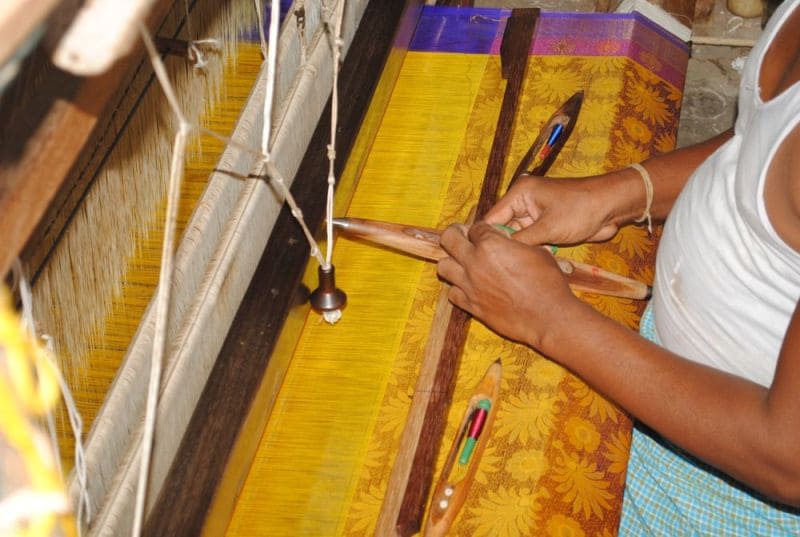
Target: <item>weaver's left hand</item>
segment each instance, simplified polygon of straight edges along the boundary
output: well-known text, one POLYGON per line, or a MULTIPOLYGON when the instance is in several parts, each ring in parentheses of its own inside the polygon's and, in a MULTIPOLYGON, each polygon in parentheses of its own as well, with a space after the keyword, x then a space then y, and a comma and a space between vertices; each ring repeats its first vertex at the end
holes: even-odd
POLYGON ((511 239, 509 235, 484 222, 480 222, 468 229, 464 226, 451 226, 442 234, 440 244, 449 256, 438 262, 438 275, 452 285, 448 297, 453 304, 469 312, 499 334, 542 350, 544 339, 553 323, 569 322, 569 308, 581 304, 572 293, 553 257, 545 248, 533 247, 511 239))

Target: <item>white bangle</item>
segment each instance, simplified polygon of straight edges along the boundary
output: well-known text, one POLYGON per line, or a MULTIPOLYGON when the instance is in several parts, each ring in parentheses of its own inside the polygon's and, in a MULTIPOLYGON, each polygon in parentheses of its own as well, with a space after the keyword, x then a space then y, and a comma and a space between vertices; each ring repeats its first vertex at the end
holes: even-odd
POLYGON ((643 181, 645 187, 646 201, 646 205, 641 217, 640 217, 634 221, 638 223, 647 220, 648 233, 652 234, 652 221, 651 210, 654 194, 654 190, 651 178, 648 171, 639 163, 631 163, 628 167, 637 171, 640 175, 643 181))

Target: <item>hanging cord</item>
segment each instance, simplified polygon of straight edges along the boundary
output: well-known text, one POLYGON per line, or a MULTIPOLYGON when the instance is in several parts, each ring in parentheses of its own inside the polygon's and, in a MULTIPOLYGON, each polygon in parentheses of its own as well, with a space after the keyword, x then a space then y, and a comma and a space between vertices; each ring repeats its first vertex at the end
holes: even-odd
POLYGON ((3 478, 8 478, 0 498, 0 534, 18 534, 45 537, 68 529, 59 524, 59 517, 71 517, 71 506, 64 487, 63 478, 57 468, 52 447, 48 445, 34 420, 44 418, 58 402, 59 390, 55 367, 45 354, 40 344, 34 339, 22 320, 12 310, 10 298, 0 284, 0 396, 0 408, 4 409, 0 417, 0 431, 4 456, 12 455, 5 463, 17 465, 10 474, 4 473, 3 478))
POLYGON ((174 262, 175 240, 180 190, 187 139, 191 126, 182 113, 167 74, 166 69, 145 26, 140 23, 140 33, 145 45, 156 76, 166 96, 169 105, 179 122, 179 128, 174 140, 167 197, 167 203, 159 280, 155 304, 156 315, 150 376, 147 395, 143 436, 132 535, 138 537, 141 533, 155 427, 158 393, 160 386, 162 366, 166 344, 166 334, 169 313, 171 284, 174 262))
POLYGON ((302 212, 286 184, 284 177, 271 161, 270 148, 272 129, 272 113, 274 97, 277 62, 278 35, 280 14, 280 3, 276 0, 272 0, 270 17, 269 42, 265 41, 263 30, 264 22, 259 0, 254 0, 258 14, 262 52, 266 49, 267 73, 266 92, 263 110, 263 126, 261 143, 262 161, 263 170, 278 187, 290 208, 293 216, 299 223, 311 249, 310 254, 316 258, 320 265, 324 265, 325 261, 320 252, 318 244, 307 226, 302 212))
POLYGON ((329 162, 329 167, 327 180, 326 223, 326 235, 327 243, 325 262, 323 266, 327 268, 331 267, 333 244, 333 221, 334 195, 336 180, 334 167, 336 156, 335 144, 338 121, 338 79, 341 56, 341 51, 343 44, 341 37, 342 23, 345 0, 339 0, 335 9, 335 14, 330 8, 326 9, 328 15, 325 23, 330 39, 333 66, 332 73, 331 120, 330 141, 327 154, 329 162), (330 19, 333 14, 333 29, 330 19))
MULTIPOLYGON (((21 321, 23 330, 35 341, 43 341, 43 356, 49 363, 58 385, 63 399, 74 440, 74 466, 79 488, 78 503, 76 513, 76 523, 78 536, 82 535, 82 528, 91 522, 91 507, 88 489, 88 476, 82 437, 82 419, 69 387, 58 366, 55 358, 54 339, 48 334, 38 335, 33 308, 33 297, 30 285, 20 261, 16 260, 13 266, 14 277, 18 288, 22 309, 21 321)), ((52 446, 55 464, 59 474, 63 476, 63 472, 56 431, 53 408, 46 413, 46 422, 52 446)))
POLYGON ((206 128, 192 124, 184 117, 163 63, 145 26, 140 23, 140 32, 156 76, 169 104, 179 123, 179 129, 175 137, 171 162, 160 275, 156 299, 156 319, 150 377, 148 385, 144 427, 132 533, 132 537, 137 537, 141 534, 153 441, 163 358, 165 353, 166 333, 169 309, 171 281, 174 263, 174 249, 177 213, 187 138, 190 132, 197 131, 227 142, 236 147, 258 156, 266 173, 279 188, 291 210, 292 214, 299 223, 310 245, 311 255, 315 256, 322 266, 325 262, 318 246, 304 220, 302 212, 288 188, 282 175, 270 160, 269 145, 271 129, 272 102, 274 93, 278 26, 280 4, 275 0, 272 5, 269 45, 263 33, 263 14, 257 0, 256 1, 262 47, 268 61, 267 94, 264 105, 264 130, 262 134, 262 146, 260 151, 206 128))
POLYGON ((192 28, 189 4, 189 0, 184 0, 184 4, 186 27, 188 38, 188 58, 193 64, 193 68, 197 71, 205 71, 209 62, 203 50, 207 49, 213 52, 219 53, 222 49, 222 44, 219 38, 196 39, 192 28))

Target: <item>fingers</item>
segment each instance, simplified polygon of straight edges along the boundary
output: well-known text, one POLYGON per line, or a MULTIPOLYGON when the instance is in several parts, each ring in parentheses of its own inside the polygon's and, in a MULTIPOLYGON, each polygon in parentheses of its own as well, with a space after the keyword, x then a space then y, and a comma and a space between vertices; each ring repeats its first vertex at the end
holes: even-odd
POLYGON ((537 179, 529 176, 520 176, 515 184, 508 193, 499 200, 494 207, 487 212, 483 219, 492 224, 507 224, 513 220, 519 220, 523 227, 537 218, 539 207, 535 201, 534 192, 537 187, 537 179))
POLYGON ((456 286, 451 286, 448 292, 448 299, 452 304, 461 309, 473 314, 475 313, 472 309, 472 305, 468 297, 464 291, 460 288, 456 286))
POLYGON ((462 287, 466 285, 467 278, 464 268, 456 261, 452 258, 443 258, 438 262, 437 269, 438 276, 452 285, 462 287))
POLYGON ((507 231, 501 230, 485 221, 481 221, 470 227, 468 231, 468 238, 471 243, 475 245, 486 240, 499 237, 510 238, 511 234, 507 231))
POLYGON ((437 267, 437 273, 440 278, 450 283, 451 286, 448 292, 448 300, 459 308, 472 313, 472 305, 467 294, 464 290, 469 284, 465 269, 453 259, 448 257, 439 261, 437 267))
POLYGON ((467 226, 456 224, 448 227, 442 234, 440 238, 440 245, 449 256, 456 260, 459 264, 463 264, 470 254, 472 250, 472 246, 467 237, 467 226))
POLYGON ((523 229, 514 234, 514 239, 532 246, 553 242, 554 233, 550 225, 550 220, 546 218, 543 218, 538 221, 523 229))
POLYGON ((485 214, 484 220, 491 224, 496 224, 505 225, 512 221, 515 217, 514 210, 510 199, 504 197, 492 208, 485 214))

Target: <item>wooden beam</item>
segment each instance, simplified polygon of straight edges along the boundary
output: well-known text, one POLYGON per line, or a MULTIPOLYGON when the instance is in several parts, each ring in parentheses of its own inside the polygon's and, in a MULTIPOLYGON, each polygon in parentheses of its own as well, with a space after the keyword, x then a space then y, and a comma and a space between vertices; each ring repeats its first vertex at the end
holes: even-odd
MULTIPOLYGON (((70 75, 52 66, 41 46, 26 62, 18 79, 7 89, 0 104, 0 231, 0 278, 7 273, 14 259, 20 256, 27 242, 34 242, 31 271, 34 275, 60 235, 73 210, 88 188, 109 147, 125 124, 120 118, 128 115, 138 99, 130 99, 127 94, 133 80, 144 72, 150 77, 150 67, 143 67, 141 49, 124 61, 117 62, 110 70, 100 76, 85 78, 70 75), (131 104, 127 110, 118 108, 127 98, 131 104)), ((148 19, 148 26, 160 35, 175 36, 182 25, 182 15, 170 18, 175 2, 157 2, 148 19)))
MULTIPOLYGON (((146 524, 144 534, 152 536, 220 535, 225 529, 253 457, 277 389, 282 379, 288 354, 282 346, 292 350, 302 323, 290 323, 296 318, 304 319, 307 309, 301 277, 309 258, 309 249, 301 230, 285 206, 276 223, 263 255, 199 401, 164 486, 146 524)), ((374 91, 388 102, 390 92, 381 87, 386 81, 393 86, 396 75, 382 69, 385 63, 398 72, 403 59, 395 54, 406 49, 416 22, 419 1, 373 0, 366 9, 340 73, 340 96, 346 107, 340 107, 337 146, 336 175, 342 171, 374 91)), ((311 229, 318 229, 323 221, 325 209, 324 191, 318 188, 318 178, 326 176, 328 164, 326 149, 330 133, 330 102, 322 115, 291 189, 311 229)))
MULTIPOLYGON (((446 298, 447 292, 445 287, 441 292, 407 423, 404 429, 396 461, 392 471, 377 526, 376 535, 399 535, 405 537, 420 532, 427 496, 432 483, 434 466, 446 423, 447 411, 452 399, 459 359, 467 335, 469 316, 466 312, 452 307, 446 298)), ((518 99, 524 82, 530 46, 538 17, 538 9, 515 9, 508 20, 501 47, 501 59, 503 75, 507 82, 483 184, 474 217, 478 220, 494 205, 501 182, 512 134, 518 99)))
MULTIPOLYGON (((25 47, 27 40, 34 39, 38 29, 57 5, 57 0, 40 0, 33 2, 26 0, 4 0, 0 5, 0 33, 3 37, 0 41, 0 68, 8 62, 13 61, 15 56, 25 47)), ((2 83, 0 83, 0 89, 2 89, 2 83)))

